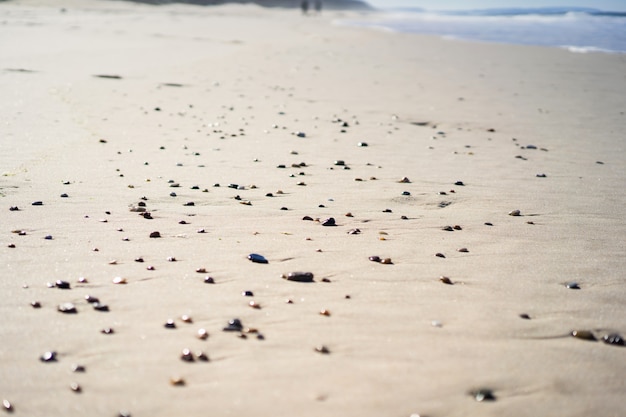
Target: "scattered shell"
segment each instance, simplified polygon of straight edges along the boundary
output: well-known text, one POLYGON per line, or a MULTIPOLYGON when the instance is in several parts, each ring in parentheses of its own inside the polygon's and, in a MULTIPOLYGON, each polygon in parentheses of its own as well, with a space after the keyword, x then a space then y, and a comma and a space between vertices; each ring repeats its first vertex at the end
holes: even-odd
POLYGON ((111 281, 115 284, 127 284, 127 280, 124 278, 120 277, 116 277, 111 281))
POLYGON ((487 388, 482 388, 470 392, 470 394, 475 400, 479 402, 486 401, 495 401, 496 399, 495 395, 494 395, 492 390, 487 388))
POLYGON ((584 340, 592 341, 596 341, 597 340, 595 336, 592 331, 586 330, 575 330, 570 333, 572 337, 578 338, 584 340))
POLYGON ((182 350, 181 356, 181 360, 188 362, 192 362, 195 361, 194 355, 193 354, 190 349, 186 348, 182 350))
POLYGON ((620 346, 625 346, 626 344, 626 343, 621 335, 616 333, 613 333, 602 336, 602 341, 607 344, 615 345, 620 346))
POLYGON ((331 217, 326 219, 321 223, 322 225, 323 226, 336 226, 336 223, 334 218, 331 217))
POLYGON ((65 303, 58 305, 57 310, 60 312, 68 314, 73 314, 77 313, 77 310, 74 304, 67 302, 69 303, 65 303))
POLYGON ((322 354, 330 354, 330 352, 329 348, 324 345, 316 347, 315 346, 315 351, 322 354))
POLYGON ((303 282, 314 282, 314 274, 310 272, 291 272, 286 274, 282 274, 282 278, 290 281, 303 282))
POLYGON ((252 253, 247 256, 247 257, 249 260, 255 263, 259 263, 266 264, 268 263, 268 261, 264 256, 254 253, 252 253))
POLYGON ((448 285, 452 285, 454 284, 450 279, 450 278, 443 276, 442 276, 438 279, 443 283, 448 285))
POLYGON ((56 362, 57 360, 57 352, 53 351, 46 351, 41 357, 40 355, 40 360, 43 362, 56 362))
POLYGON ((151 238, 160 238, 161 236, 160 232, 156 231, 152 232, 151 232, 149 236, 151 238))
POLYGON ((509 212, 508 215, 513 216, 520 216, 521 214, 520 210, 513 210, 509 212))
POLYGON ((185 322, 186 323, 193 323, 193 319, 188 315, 187 316, 186 314, 181 316, 181 321, 185 322))
POLYGON ((206 340, 209 336, 208 332, 203 328, 202 328, 197 331, 197 337, 202 340, 206 340))
POLYGON ((230 320, 227 326, 223 328, 223 331, 237 331, 239 332, 243 330, 243 326, 239 318, 235 318, 230 320))

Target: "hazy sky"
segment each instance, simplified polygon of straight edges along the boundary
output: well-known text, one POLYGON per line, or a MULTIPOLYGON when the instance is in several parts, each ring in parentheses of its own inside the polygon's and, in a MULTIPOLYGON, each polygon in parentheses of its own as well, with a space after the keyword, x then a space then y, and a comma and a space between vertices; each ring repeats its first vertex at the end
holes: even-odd
POLYGON ((458 9, 474 9, 498 7, 536 7, 559 6, 571 6, 588 7, 611 11, 626 11, 626 0, 367 0, 365 1, 373 6, 382 8, 398 6, 411 7, 420 7, 433 10, 458 9))

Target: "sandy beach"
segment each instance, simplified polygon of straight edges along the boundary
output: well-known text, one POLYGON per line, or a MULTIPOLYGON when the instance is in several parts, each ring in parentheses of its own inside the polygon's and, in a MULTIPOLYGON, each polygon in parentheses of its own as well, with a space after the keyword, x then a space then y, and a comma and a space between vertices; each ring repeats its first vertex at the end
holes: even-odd
POLYGON ((337 22, 355 13, 329 11, 320 16, 302 16, 298 11, 250 6, 152 6, 92 0, 66 2, 19 0, 0 3, 0 284, 2 325, 0 329, 0 395, 5 411, 16 416, 249 416, 593 416, 626 416, 626 302, 626 224, 624 220, 626 168, 626 54, 577 54, 555 48, 465 42, 344 26, 337 22), (313 282, 290 281, 280 276, 297 271, 313 273, 313 282), (268 263, 251 262, 247 255, 260 254, 268 263), (242 329, 223 331, 236 318, 242 329))

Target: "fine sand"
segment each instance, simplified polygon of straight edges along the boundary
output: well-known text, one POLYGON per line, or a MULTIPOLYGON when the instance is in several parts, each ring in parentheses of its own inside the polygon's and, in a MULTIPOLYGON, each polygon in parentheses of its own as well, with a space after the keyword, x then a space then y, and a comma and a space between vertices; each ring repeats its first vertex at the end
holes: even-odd
POLYGON ((575 54, 559 49, 463 42, 339 26, 334 20, 355 15, 333 12, 303 18, 296 10, 266 10, 253 6, 198 7, 181 5, 158 7, 90 0, 58 3, 22 0, 0 3, 0 317, 0 398, 10 402, 14 416, 327 416, 626 416, 626 349, 600 340, 611 332, 626 336, 626 246, 625 198, 626 55, 575 54), (281 274, 295 271, 313 272, 315 283, 281 280, 281 274), (477 402, 469 392, 489 389, 496 400, 477 402), (182 361, 182 350, 206 354, 210 360, 182 361), (243 322, 244 333, 221 331, 235 317, 243 322), (96 311, 84 298, 97 297, 110 311, 96 311), (590 331, 596 342, 568 336, 574 331, 590 331), (58 313, 57 305, 73 302, 76 314, 58 313), (265 256, 267 264, 249 262, 250 252, 265 256), (71 289, 49 288, 57 279, 69 282, 71 289), (43 362, 38 358, 54 350, 57 361, 43 362), (368 260, 373 255, 391 259, 391 265, 368 260), (152 220, 136 211, 143 200, 152 220), (205 341, 195 336, 201 327, 210 335, 205 341), (336 227, 320 224, 332 216, 336 227))

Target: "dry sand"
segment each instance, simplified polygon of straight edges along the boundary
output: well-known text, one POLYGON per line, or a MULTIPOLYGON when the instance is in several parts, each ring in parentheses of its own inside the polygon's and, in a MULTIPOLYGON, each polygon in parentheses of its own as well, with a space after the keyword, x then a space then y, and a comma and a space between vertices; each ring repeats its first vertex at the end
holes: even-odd
POLYGON ((568 337, 572 330, 590 330, 599 339, 610 332, 626 335, 625 152, 626 55, 579 54, 548 48, 471 43, 337 26, 331 23, 345 13, 304 18, 295 11, 239 7, 145 6, 93 0, 58 3, 26 0, 0 3, 0 139, 1 263, 0 398, 11 402, 15 416, 114 416, 124 410, 134 416, 502 416, 626 416, 626 348, 568 337), (221 331, 233 317, 265 338, 221 331), (313 271, 315 283, 296 283, 279 278, 289 271, 313 271), (206 352, 211 361, 187 363, 179 358, 183 349, 206 352), (490 388, 497 400, 477 402, 467 392, 490 388), (128 210, 144 198, 152 221, 128 210), (95 311, 83 298, 97 296, 111 311, 95 311), (78 314, 59 314, 58 304, 74 302, 78 314), (57 362, 45 363, 38 359, 45 351, 57 351, 57 362), (336 228, 301 218, 336 218, 336 228), (248 253, 265 255, 269 264, 250 263, 248 253), (46 286, 58 279, 71 283, 69 291, 46 286), (367 260, 372 254, 393 259, 391 266, 367 260), (205 341, 194 336, 201 327, 210 333, 205 341), (73 363, 85 366, 86 373, 72 372, 73 363), (578 282, 580 290, 566 289, 565 282, 578 282), (163 328, 168 318, 176 321, 176 329, 163 328), (185 386, 170 385, 176 376, 185 380, 185 386), (113 284, 114 277, 125 277, 127 285, 113 284), (444 285, 438 277, 447 276, 455 285, 444 285), (314 351, 325 345, 329 355, 314 351), (458 224, 463 230, 441 230, 458 224), (249 308, 252 299, 263 308, 249 308))

